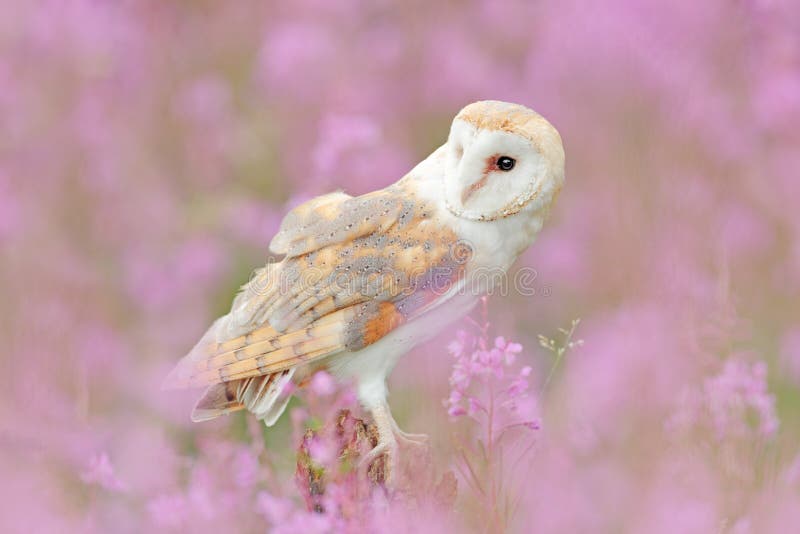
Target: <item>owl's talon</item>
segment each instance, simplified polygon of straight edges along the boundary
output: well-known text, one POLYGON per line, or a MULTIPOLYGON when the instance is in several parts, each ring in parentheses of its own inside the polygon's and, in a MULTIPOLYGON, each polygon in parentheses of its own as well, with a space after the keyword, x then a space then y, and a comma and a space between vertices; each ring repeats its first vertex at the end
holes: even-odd
POLYGON ((374 482, 381 482, 388 488, 392 488, 394 484, 398 470, 399 461, 398 444, 393 438, 380 442, 368 452, 364 456, 358 464, 365 469, 370 477, 374 477, 374 482), (377 466, 375 466, 375 462, 379 460, 382 455, 384 457, 382 470, 377 466))
POLYGON ((384 442, 385 443, 380 443, 374 447, 369 451, 360 459, 359 464, 360 466, 367 467, 379 457, 383 454, 391 454, 392 447, 390 443, 384 442))
POLYGON ((407 470, 429 461, 430 453, 429 437, 424 434, 410 434, 402 431, 392 417, 388 405, 385 401, 370 409, 378 436, 378 444, 362 458, 361 465, 365 466, 370 477, 375 482, 383 483, 387 488, 394 490, 399 488, 416 476, 407 470), (379 459, 384 454, 383 464, 375 465, 375 461, 379 459))
POLYGON ((406 433, 398 430, 395 435, 398 441, 406 445, 411 446, 427 446, 430 441, 429 435, 424 434, 406 433))

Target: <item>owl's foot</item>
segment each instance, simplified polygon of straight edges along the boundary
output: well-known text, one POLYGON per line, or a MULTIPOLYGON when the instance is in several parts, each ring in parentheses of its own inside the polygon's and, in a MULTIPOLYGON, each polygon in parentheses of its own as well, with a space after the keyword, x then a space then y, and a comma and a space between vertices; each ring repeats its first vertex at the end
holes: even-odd
POLYGON ((397 480, 397 475, 399 471, 399 449, 398 442, 392 438, 383 439, 379 438, 378 444, 365 454, 361 461, 360 465, 364 467, 370 480, 375 483, 382 484, 388 488, 393 489, 397 480))
POLYGON ((373 419, 377 430, 378 443, 364 456, 362 463, 366 468, 370 479, 377 483, 381 483, 391 490, 398 490, 406 488, 417 475, 415 471, 428 463, 430 456, 430 448, 428 444, 428 436, 421 434, 409 434, 401 431, 392 417, 388 407, 385 403, 376 409, 372 410, 373 419))
POLYGON ((398 441, 410 447, 423 446, 428 446, 429 442, 429 436, 425 434, 406 433, 400 429, 396 422, 392 418, 391 422, 394 435, 398 441))

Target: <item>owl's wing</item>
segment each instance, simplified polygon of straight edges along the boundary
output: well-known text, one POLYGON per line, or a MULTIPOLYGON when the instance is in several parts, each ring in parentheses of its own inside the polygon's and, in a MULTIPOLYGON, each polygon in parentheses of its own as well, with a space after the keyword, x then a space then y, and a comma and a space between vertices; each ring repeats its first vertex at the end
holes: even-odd
MULTIPOLYGON (((268 321, 280 332, 294 323, 294 327, 305 326, 325 313, 361 301, 359 292, 369 292, 367 287, 351 287, 367 281, 368 275, 358 278, 345 268, 350 265, 340 260, 356 256, 357 240, 363 236, 384 234, 392 226, 406 227, 412 219, 415 204, 393 189, 385 189, 355 198, 340 192, 317 197, 295 208, 287 214, 269 247, 272 252, 286 255, 279 265, 273 264, 259 270, 237 297, 218 341, 230 339, 244 334, 268 321), (347 285, 337 282, 333 279, 352 281, 347 285), (327 298, 338 299, 336 303, 323 301, 327 298), (299 323, 295 323, 301 314, 305 314, 299 323)), ((362 262, 356 268, 364 267, 362 262)))
POLYGON ((389 190, 382 190, 355 198, 340 192, 332 193, 315 198, 295 208, 287 214, 270 245, 270 251, 292 257, 311 252, 331 244, 345 242, 375 232, 385 230, 396 222, 402 215, 403 209, 410 210, 410 205, 403 198, 389 190))
POLYGON ((167 386, 178 387, 202 386, 276 373, 344 351, 355 351, 374 343, 402 324, 414 319, 442 302, 463 278, 465 259, 452 253, 456 238, 451 231, 437 227, 428 219, 427 207, 389 189, 361 197, 351 198, 341 194, 328 195, 297 208, 284 222, 272 245, 273 249, 287 254, 283 261, 261 270, 236 299, 230 314, 218 320, 193 351, 182 360, 167 380, 167 386))

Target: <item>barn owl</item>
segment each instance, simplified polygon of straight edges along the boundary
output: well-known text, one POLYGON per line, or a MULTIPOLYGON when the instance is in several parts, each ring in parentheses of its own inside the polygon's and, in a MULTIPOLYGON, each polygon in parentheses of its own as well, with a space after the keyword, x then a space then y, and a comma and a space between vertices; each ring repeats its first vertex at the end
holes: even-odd
POLYGON ((335 377, 355 383, 359 400, 373 418, 380 440, 370 455, 386 454, 393 466, 401 444, 423 440, 425 436, 402 433, 392 417, 387 401, 386 379, 400 356, 470 311, 498 278, 487 273, 503 273, 533 241, 541 229, 564 182, 564 152, 558 131, 539 114, 521 105, 486 100, 465 106, 453 120, 447 141, 400 180, 389 187, 354 198, 340 191, 317 197, 289 211, 269 246, 271 251, 284 257, 258 270, 234 299, 230 312, 216 320, 195 347, 177 365, 165 382, 166 387, 206 387, 192 413, 193 421, 203 421, 238 410, 248 410, 271 427, 285 409, 289 398, 281 392, 289 382, 302 386, 316 371, 325 370, 335 377))

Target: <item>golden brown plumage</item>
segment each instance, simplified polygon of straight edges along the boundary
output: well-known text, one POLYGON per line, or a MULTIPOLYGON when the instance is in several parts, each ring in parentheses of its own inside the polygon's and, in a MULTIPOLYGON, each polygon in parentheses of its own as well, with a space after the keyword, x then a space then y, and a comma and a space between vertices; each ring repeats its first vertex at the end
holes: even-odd
POLYGON ((422 313, 435 296, 464 275, 465 258, 454 260, 450 253, 458 237, 451 231, 428 224, 433 207, 415 198, 403 185, 355 198, 339 193, 319 197, 296 208, 288 214, 270 249, 287 254, 284 260, 261 271, 243 289, 239 307, 235 302, 231 317, 237 327, 252 325, 254 330, 219 342, 216 335, 198 345, 176 368, 167 380, 170 387, 206 386, 278 372, 343 351, 357 351, 379 340, 398 326, 422 313))

